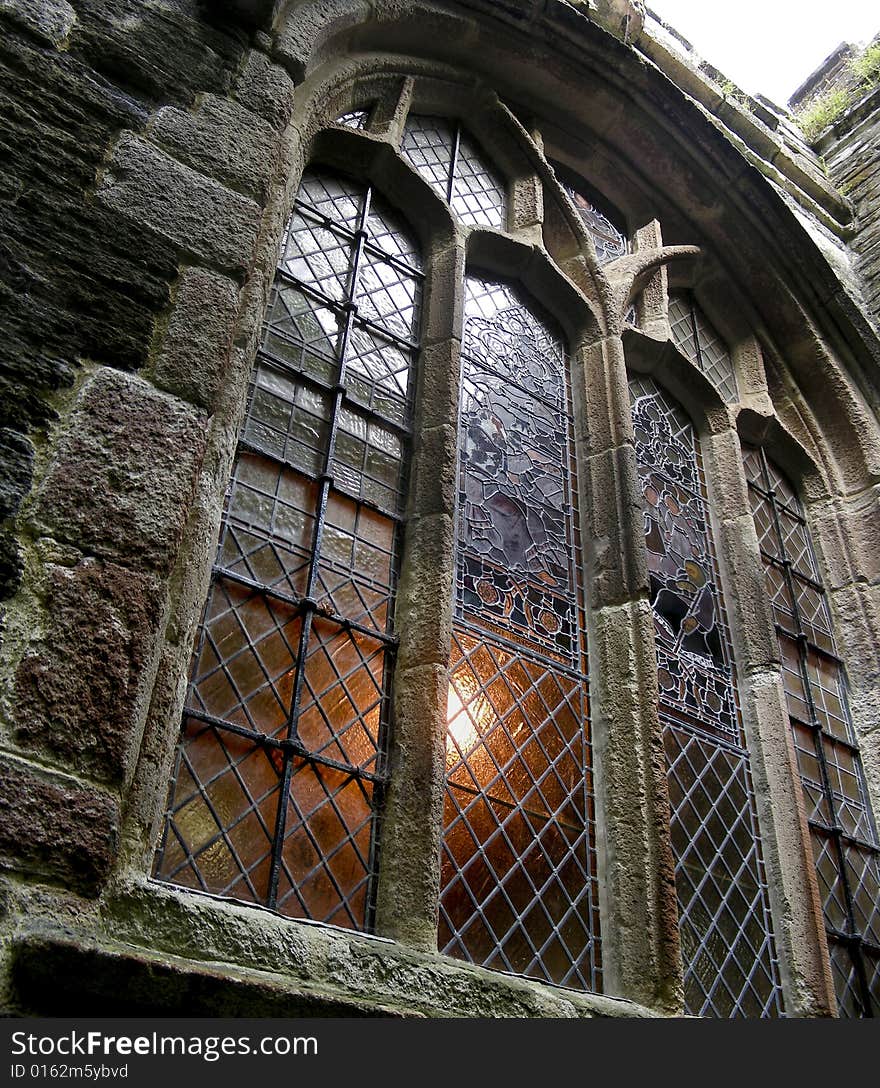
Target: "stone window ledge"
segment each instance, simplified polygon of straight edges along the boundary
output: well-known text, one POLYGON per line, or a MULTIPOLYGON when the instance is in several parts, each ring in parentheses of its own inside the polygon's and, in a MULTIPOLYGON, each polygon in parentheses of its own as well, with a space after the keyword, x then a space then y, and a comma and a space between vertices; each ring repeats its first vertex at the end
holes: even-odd
POLYGON ((410 949, 389 940, 316 923, 296 921, 216 897, 186 892, 148 880, 126 885, 103 903, 104 925, 87 930, 41 922, 19 931, 10 946, 12 983, 21 1013, 33 1015, 77 1015, 297 1017, 552 1017, 557 1018, 654 1017, 656 1012, 628 1001, 559 988, 465 964, 439 954, 410 949))

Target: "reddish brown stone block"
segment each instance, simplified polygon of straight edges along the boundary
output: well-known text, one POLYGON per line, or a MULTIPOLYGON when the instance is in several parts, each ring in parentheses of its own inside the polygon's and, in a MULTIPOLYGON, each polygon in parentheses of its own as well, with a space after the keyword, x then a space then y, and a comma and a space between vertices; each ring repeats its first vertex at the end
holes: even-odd
POLYGON ((161 616, 159 584, 153 576, 133 573, 114 564, 87 559, 74 568, 49 566, 46 604, 50 625, 43 638, 32 646, 18 667, 14 691, 15 737, 20 745, 43 752, 101 781, 122 782, 136 754, 144 716, 152 659, 157 652, 161 616))

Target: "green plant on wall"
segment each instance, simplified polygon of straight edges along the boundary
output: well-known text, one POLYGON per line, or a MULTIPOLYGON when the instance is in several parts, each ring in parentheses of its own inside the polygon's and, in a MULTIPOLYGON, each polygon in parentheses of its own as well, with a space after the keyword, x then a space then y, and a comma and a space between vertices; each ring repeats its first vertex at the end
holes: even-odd
POLYGON ((848 61, 848 71, 851 77, 846 85, 834 87, 815 97, 795 113, 795 118, 808 141, 814 140, 825 128, 836 120, 852 103, 856 101, 871 87, 880 82, 880 41, 871 44, 848 61))

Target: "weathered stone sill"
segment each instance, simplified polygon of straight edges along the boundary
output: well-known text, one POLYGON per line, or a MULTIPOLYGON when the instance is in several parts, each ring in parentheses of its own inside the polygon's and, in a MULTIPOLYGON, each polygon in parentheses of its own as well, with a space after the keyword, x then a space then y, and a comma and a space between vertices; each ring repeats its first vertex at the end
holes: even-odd
POLYGON ((310 1017, 548 1017, 555 1018, 654 1017, 657 1013, 627 1001, 560 988, 472 966, 435 953, 415 951, 391 941, 318 924, 285 919, 271 912, 147 881, 131 885, 104 904, 104 926, 89 929, 43 921, 24 925, 9 941, 9 970, 14 1014, 49 1015, 310 1017))

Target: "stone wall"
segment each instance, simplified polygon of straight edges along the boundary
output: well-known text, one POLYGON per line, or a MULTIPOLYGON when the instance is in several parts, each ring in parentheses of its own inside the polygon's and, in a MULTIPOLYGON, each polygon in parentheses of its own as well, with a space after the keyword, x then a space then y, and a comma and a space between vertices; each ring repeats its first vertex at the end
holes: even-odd
POLYGON ((880 326, 880 86, 876 86, 834 122, 830 131, 822 135, 817 144, 817 150, 823 155, 830 176, 840 191, 846 195, 854 207, 855 215, 851 245, 856 254, 856 268, 861 279, 866 305, 876 323, 880 326))

